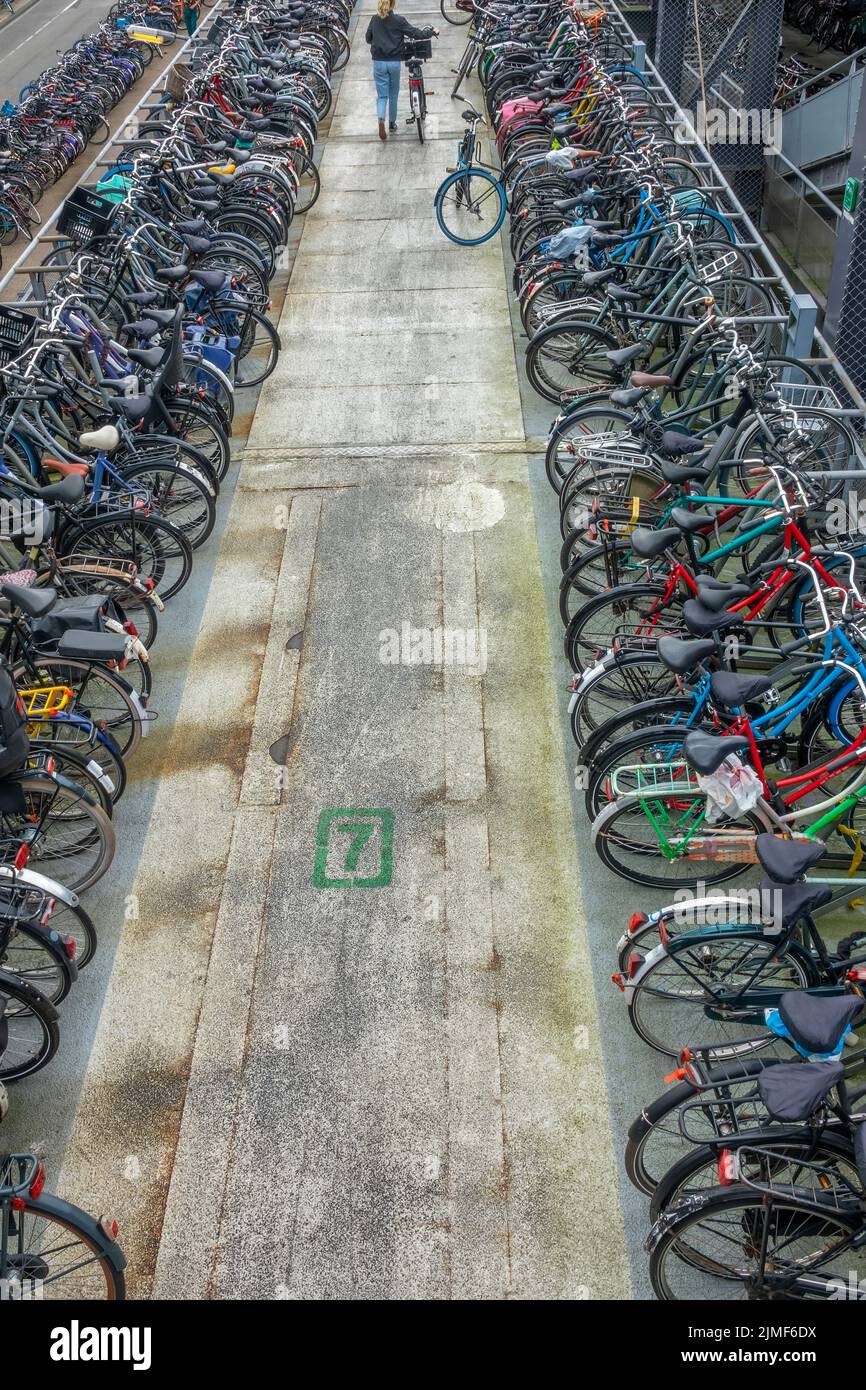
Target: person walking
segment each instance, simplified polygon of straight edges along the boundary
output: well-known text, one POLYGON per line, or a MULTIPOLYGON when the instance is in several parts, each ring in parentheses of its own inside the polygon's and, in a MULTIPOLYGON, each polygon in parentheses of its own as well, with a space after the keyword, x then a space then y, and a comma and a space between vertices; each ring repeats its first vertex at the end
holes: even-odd
POLYGON ((189 37, 192 37, 196 31, 200 6, 200 0, 184 0, 183 9, 183 18, 189 37))
POLYGON ((425 38, 438 35, 439 31, 431 25, 416 29, 402 16, 395 13, 395 0, 378 0, 377 13, 371 19, 366 32, 366 41, 370 46, 377 97, 378 133, 381 140, 387 140, 385 124, 386 111, 389 116, 389 129, 394 134, 397 130, 397 111, 403 44, 405 38, 425 38))

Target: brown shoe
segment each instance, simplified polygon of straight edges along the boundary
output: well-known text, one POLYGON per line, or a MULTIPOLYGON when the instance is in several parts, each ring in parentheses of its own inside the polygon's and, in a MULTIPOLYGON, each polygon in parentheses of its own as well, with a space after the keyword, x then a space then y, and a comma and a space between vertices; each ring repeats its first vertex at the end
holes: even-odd
POLYGON ((387 138, 386 128, 384 119, 380 119, 378 123, 378 132, 380 140, 385 141, 387 138))

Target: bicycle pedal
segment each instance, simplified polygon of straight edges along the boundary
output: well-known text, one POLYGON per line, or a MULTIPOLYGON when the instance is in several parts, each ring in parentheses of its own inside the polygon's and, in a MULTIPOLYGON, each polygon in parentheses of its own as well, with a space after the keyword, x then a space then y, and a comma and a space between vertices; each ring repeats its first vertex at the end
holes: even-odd
POLYGON ((446 173, 451 174, 457 172, 457 166, 448 166, 446 169, 446 173))
POLYGON ((405 120, 405 124, 414 124, 416 119, 415 116, 411 116, 405 120))

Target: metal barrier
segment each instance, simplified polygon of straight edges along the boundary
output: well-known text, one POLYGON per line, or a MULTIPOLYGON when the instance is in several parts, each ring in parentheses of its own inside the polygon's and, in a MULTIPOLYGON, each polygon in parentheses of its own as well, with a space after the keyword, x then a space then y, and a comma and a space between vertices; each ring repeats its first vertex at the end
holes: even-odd
MULTIPOLYGON (((221 7, 223 0, 215 0, 207 17, 195 34, 187 38, 170 60, 163 66, 159 75, 124 119, 120 132, 112 136, 78 178, 77 186, 81 186, 101 168, 111 164, 113 160, 106 157, 110 150, 121 147, 129 137, 128 126, 144 110, 152 110, 160 106, 166 97, 177 94, 171 91, 171 79, 177 64, 183 61, 209 31, 214 17, 221 7)), ((63 238, 53 231, 63 207, 62 201, 0 280, 0 302, 24 304, 34 297, 34 281, 38 279, 36 272, 41 269, 44 278, 45 271, 38 261, 39 254, 44 257, 63 238), (29 283, 18 289, 12 281, 20 281, 26 277, 29 283)))

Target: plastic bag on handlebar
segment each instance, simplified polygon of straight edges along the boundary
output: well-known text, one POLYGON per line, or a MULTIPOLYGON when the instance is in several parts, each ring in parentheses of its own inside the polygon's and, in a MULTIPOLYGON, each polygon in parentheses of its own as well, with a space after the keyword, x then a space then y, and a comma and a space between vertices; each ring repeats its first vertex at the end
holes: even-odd
POLYGON ((569 227, 551 237, 548 244, 550 254, 557 259, 565 259, 574 255, 589 242, 593 229, 583 225, 569 227))

